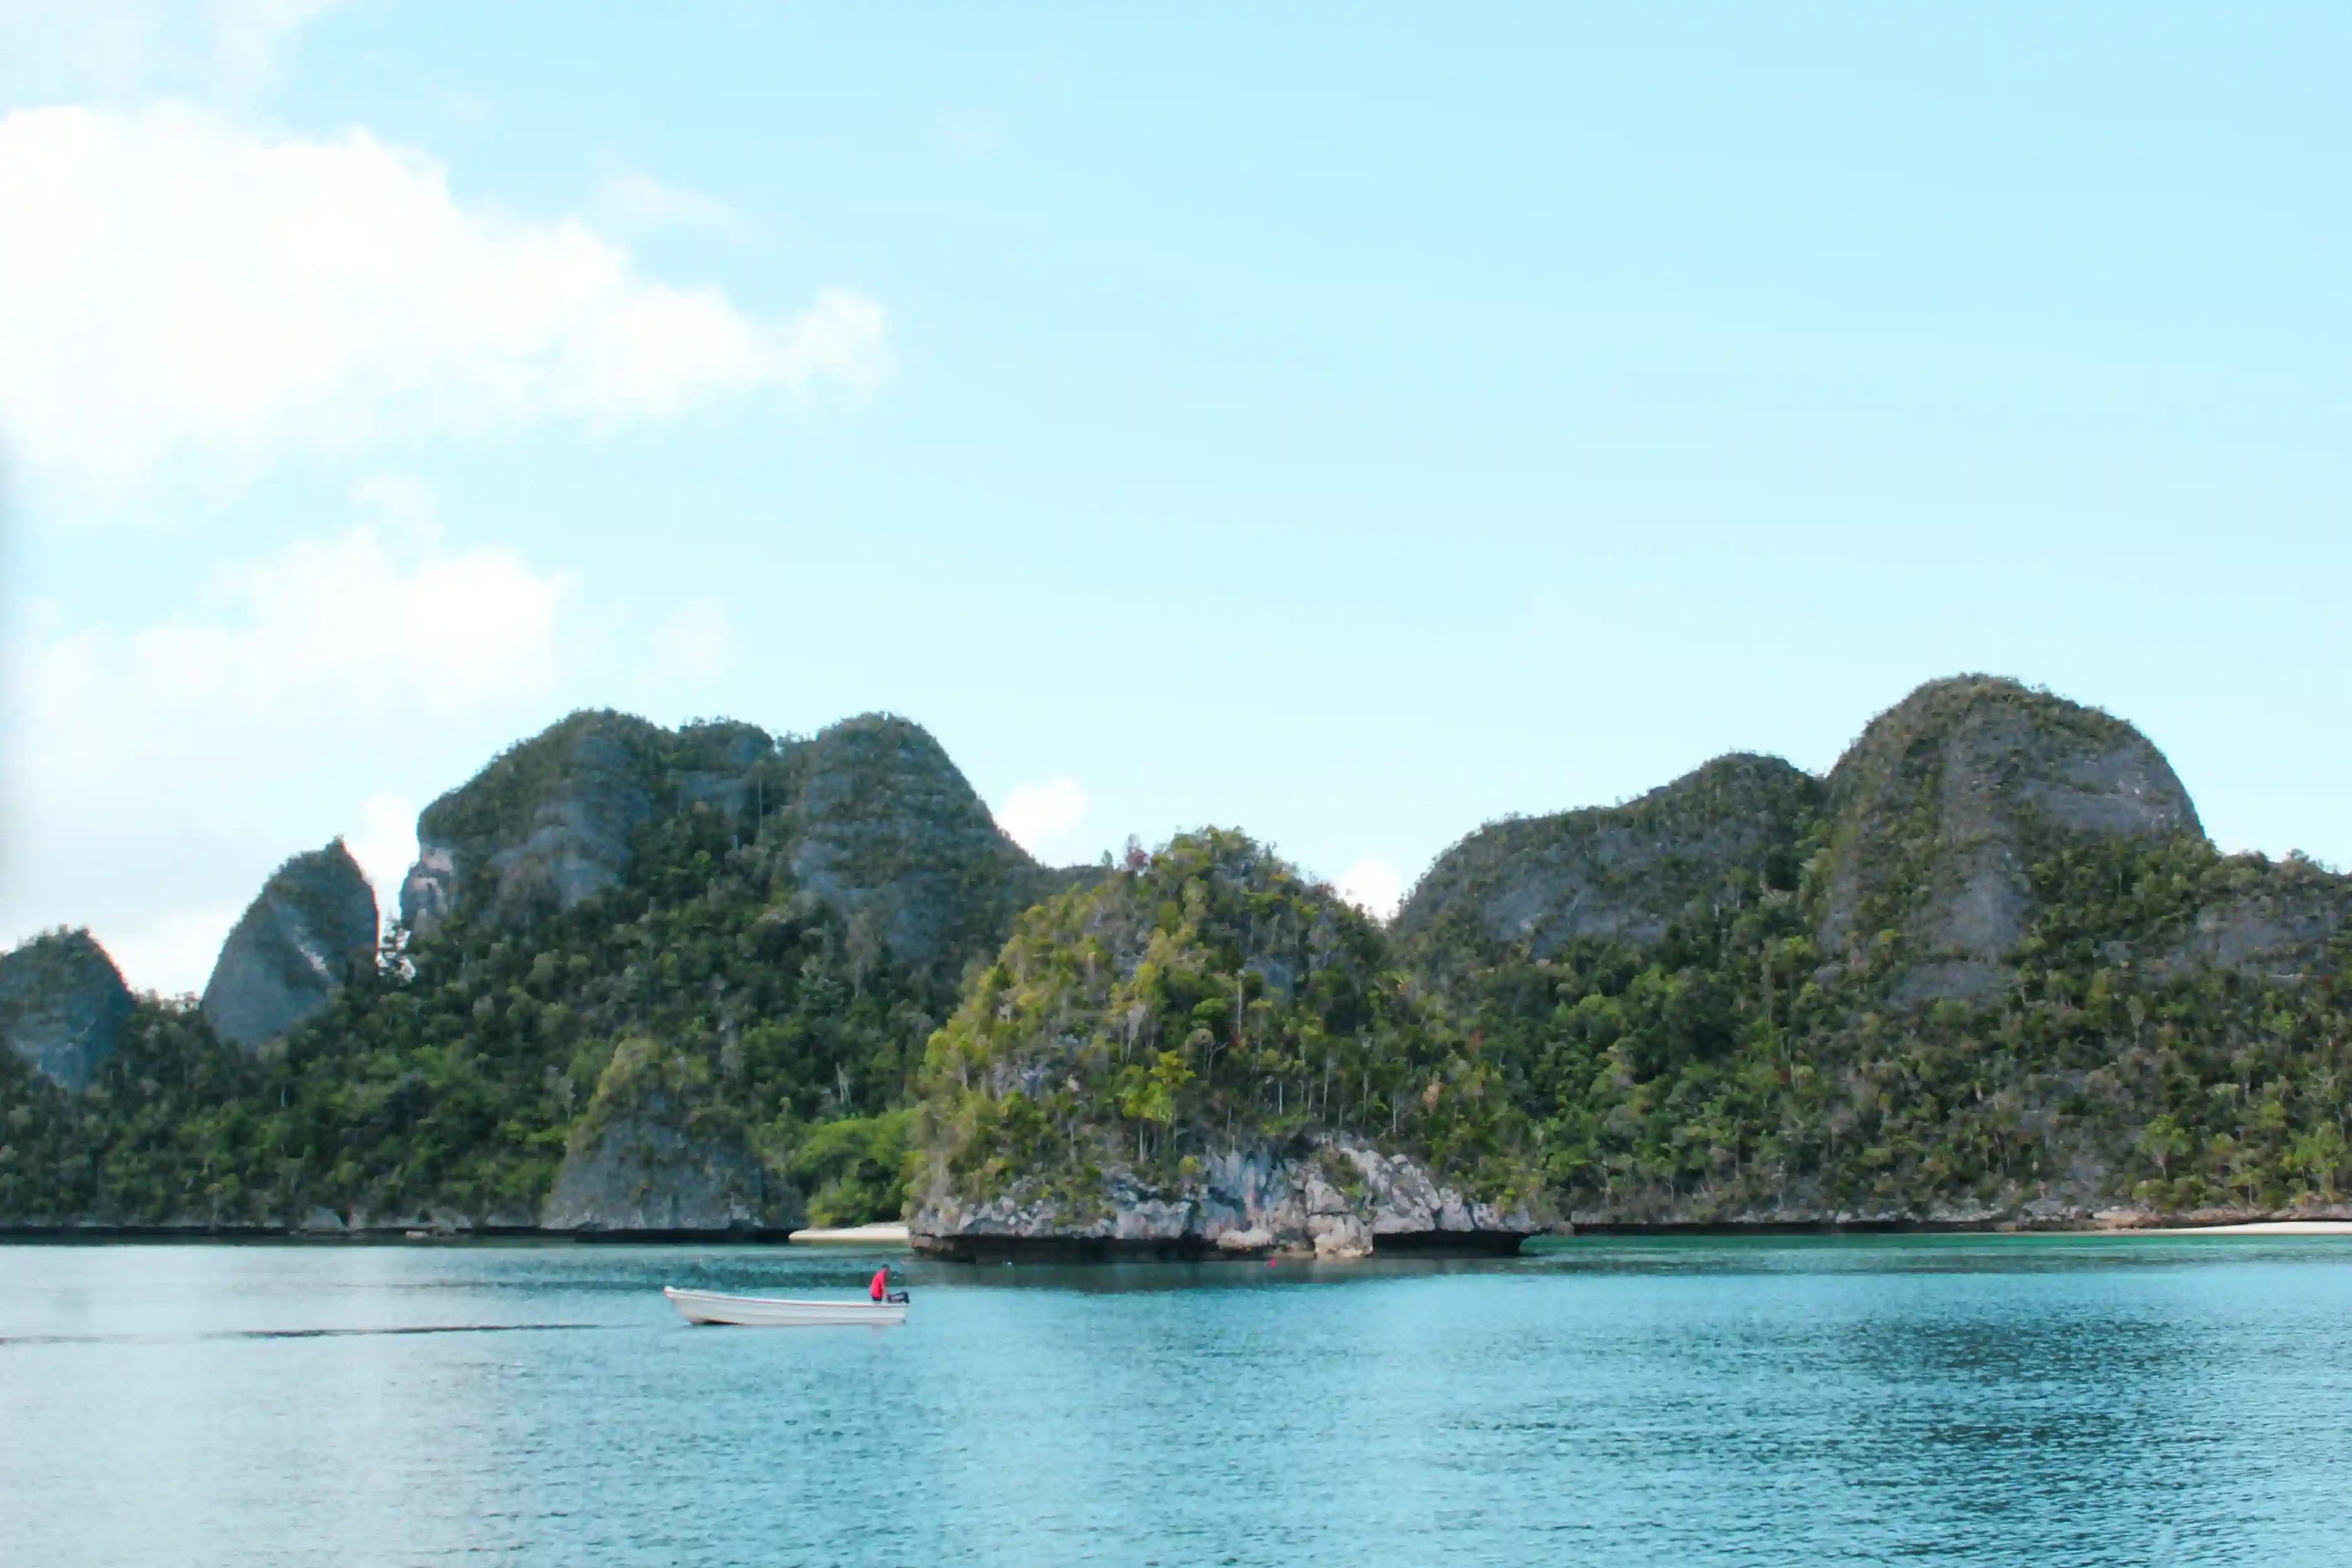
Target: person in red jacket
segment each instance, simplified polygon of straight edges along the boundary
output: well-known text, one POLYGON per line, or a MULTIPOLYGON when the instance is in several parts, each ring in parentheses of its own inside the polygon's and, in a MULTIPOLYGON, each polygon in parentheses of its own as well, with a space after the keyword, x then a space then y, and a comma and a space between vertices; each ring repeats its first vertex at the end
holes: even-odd
POLYGON ((880 1303, 886 1300, 888 1293, 887 1289, 888 1266, 885 1265, 875 1272, 869 1285, 869 1296, 874 1302, 880 1303))

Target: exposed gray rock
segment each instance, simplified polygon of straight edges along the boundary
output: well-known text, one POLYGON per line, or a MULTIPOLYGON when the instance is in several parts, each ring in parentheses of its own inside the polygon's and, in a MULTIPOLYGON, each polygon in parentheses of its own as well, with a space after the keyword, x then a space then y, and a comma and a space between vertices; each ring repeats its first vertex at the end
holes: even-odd
POLYGON ((574 1139, 559 1171, 540 1219, 542 1229, 612 1234, 759 1233, 788 1231, 802 1223, 797 1196, 772 1180, 741 1138, 678 1124, 657 1101, 646 1116, 616 1119, 574 1139))
POLYGON ((454 911, 456 879, 455 850, 451 845, 420 838, 420 857, 404 876, 398 899, 402 922, 417 935, 428 934, 454 911))
POLYGON ((85 1089, 98 1068, 114 1051, 132 1007, 131 995, 110 957, 85 929, 47 932, 0 957, 0 1035, 10 1049, 56 1083, 74 1092, 85 1089))
POLYGON ((1013 915, 1067 877, 1043 869, 1003 833, 941 747, 917 724, 873 714, 835 724, 812 739, 778 742, 752 725, 723 721, 668 731, 624 714, 579 712, 499 757, 473 780, 433 803, 419 818, 420 858, 403 885, 403 921, 425 936, 457 910, 498 926, 565 910, 618 883, 627 874, 636 829, 662 814, 706 807, 729 813, 776 851, 807 896, 848 920, 857 939, 909 966, 955 961, 1000 942, 1013 915))
POLYGON ((759 765, 778 754, 777 743, 764 730, 729 720, 688 727, 680 733, 678 749, 684 755, 677 778, 678 798, 683 805, 709 804, 737 816, 754 815, 777 803, 763 799, 764 775, 759 765))
POLYGON ((855 923, 862 918, 893 956, 912 967, 928 965, 948 952, 992 949, 1008 931, 1013 915, 1045 895, 1055 880, 999 828, 985 806, 939 743, 919 725, 887 715, 867 715, 837 723, 792 748, 785 760, 793 792, 784 816, 793 874, 803 887, 855 923))
POLYGON ((324 1211, 301 1229, 328 1235, 380 1236, 397 1234, 411 1237, 443 1237, 484 1235, 531 1233, 540 1229, 537 1213, 497 1209, 478 1216, 462 1210, 435 1205, 417 1211, 373 1211, 362 1205, 355 1205, 345 1216, 324 1211), (325 1218, 339 1219, 344 1227, 341 1233, 324 1226, 325 1218))
POLYGON ((1319 1132, 1283 1151, 1264 1147, 1228 1151, 1202 1159, 1198 1174, 1173 1190, 1151 1188, 1124 1166, 1106 1169, 1098 1201, 1081 1207, 1025 1184, 985 1202, 969 1202, 942 1188, 926 1196, 908 1223, 914 1246, 929 1254, 966 1259, 1015 1255, 1084 1257, 1129 1253, 1186 1256, 1307 1253, 1324 1258, 1352 1258, 1381 1252, 1453 1251, 1506 1253, 1545 1227, 1532 1215, 1468 1199, 1406 1155, 1384 1153, 1352 1137, 1319 1132))
POLYGON ((1874 962, 1883 931, 1893 932, 1901 946, 1890 993, 1896 1003, 1987 996, 2009 983, 2010 957, 2032 912, 2028 847, 2035 837, 2202 835, 2192 803, 2159 751, 2135 729, 2102 712, 2000 679, 1969 676, 1929 683, 1874 721, 1832 771, 1828 783, 1832 827, 1819 942, 1824 952, 1857 972, 1874 962))
POLYGON ((1764 1203, 1704 1184, 1675 1190, 1647 1186, 1621 1190, 1611 1200, 1572 1206, 1568 1216, 1572 1230, 1582 1233, 1703 1226, 1738 1228, 1831 1229, 1862 1227, 1981 1229, 2058 1222, 2081 1226, 2115 1201, 2104 1194, 2109 1171, 2094 1161, 2053 1182, 2010 1183, 1991 1193, 1916 1201, 1843 1201, 1826 1194, 1813 1178, 1799 1176, 1788 1180, 1764 1203))
POLYGON ((425 935, 460 907, 489 921, 520 921, 571 907, 620 880, 628 864, 632 832, 656 812, 665 732, 641 720, 607 711, 583 711, 502 754, 468 784, 436 800, 418 819, 420 858, 403 884, 402 919, 418 936, 425 935))
POLYGON ((565 1154, 540 1217, 541 1228, 579 1232, 648 1234, 787 1231, 803 1222, 803 1199, 789 1183, 769 1173, 751 1147, 740 1110, 730 1104, 709 1060, 648 1038, 623 1041, 601 1076, 592 1103, 574 1125, 565 1154))
POLYGON ((1526 942, 1533 957, 1549 957, 1574 937, 1609 937, 1640 943, 1654 941, 1689 903, 1724 897, 1735 874, 1747 871, 1758 884, 1793 885, 1796 842, 1822 797, 1819 782, 1779 758, 1732 753, 1623 805, 1493 822, 1444 852, 1422 879, 1398 915, 1398 931, 1409 939, 1449 916, 1466 914, 1496 942, 1526 942))
POLYGON ((2259 978, 2294 981, 2319 963, 2325 947, 2352 919, 2352 879, 2295 857, 2276 864, 2250 854, 2225 861, 2229 890, 2197 912, 2192 929, 2157 958, 2153 971, 2162 978, 2205 963, 2259 978))
POLYGON ((358 966, 373 963, 379 933, 378 912, 373 889, 340 837, 324 848, 293 857, 275 871, 227 937, 205 991, 201 1009, 217 1034, 248 1048, 282 1035, 322 1008, 358 966))

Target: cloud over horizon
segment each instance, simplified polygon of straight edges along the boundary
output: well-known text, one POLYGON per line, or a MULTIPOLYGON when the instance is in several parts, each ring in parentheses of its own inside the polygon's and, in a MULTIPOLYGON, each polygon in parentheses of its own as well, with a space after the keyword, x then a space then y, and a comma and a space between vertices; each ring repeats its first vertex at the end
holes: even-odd
POLYGON ((202 984, 206 950, 279 860, 343 832, 383 895, 415 815, 407 801, 372 784, 439 736, 479 725, 499 731, 541 719, 558 684, 575 579, 499 547, 445 547, 422 489, 402 481, 375 481, 354 493, 361 519, 337 533, 299 540, 268 555, 223 565, 168 619, 136 628, 68 623, 61 609, 46 605, 9 639, 6 702, 0 709, 0 781, 9 876, 0 887, 0 934, 19 939, 58 921, 90 924, 136 984, 176 992, 202 984), (319 802, 289 819, 270 785, 296 770, 317 779, 319 802))
POLYGON ((595 205, 600 217, 626 233, 677 228, 703 231, 740 240, 751 233, 750 222, 730 205, 709 194, 663 181, 636 169, 614 168, 607 172, 598 190, 595 205))
POLYGON ((1066 847, 1086 816, 1090 804, 1088 794, 1076 781, 1058 776, 1043 784, 1023 783, 1015 785, 992 813, 1003 830, 1031 855, 1046 859, 1054 851, 1066 847))
POLYGON ((0 92, 125 94, 152 89, 163 83, 197 87, 232 97, 251 91, 278 75, 280 56, 297 34, 348 0, 0 0, 0 92))
POLYGON ((209 109, 175 102, 125 112, 76 106, 21 110, 0 122, 0 429, 34 482, 60 482, 106 510, 159 481, 221 500, 278 464, 561 421, 599 432, 761 390, 870 392, 888 373, 883 307, 850 289, 823 289, 798 312, 770 320, 749 315, 715 289, 671 287, 642 273, 628 250, 576 217, 532 220, 459 203, 439 162, 354 128, 326 138, 253 130, 209 109))
POLYGON ((1335 885, 1340 896, 1376 919, 1384 922, 1392 920, 1400 908, 1404 889, 1403 877, 1395 866, 1378 857, 1363 857, 1351 865, 1335 885))

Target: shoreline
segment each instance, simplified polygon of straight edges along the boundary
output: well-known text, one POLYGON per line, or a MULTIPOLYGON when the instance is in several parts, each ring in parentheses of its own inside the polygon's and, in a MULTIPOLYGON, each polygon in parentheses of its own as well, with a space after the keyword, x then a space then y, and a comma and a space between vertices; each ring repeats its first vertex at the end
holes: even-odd
POLYGON ((2193 1236, 2352 1236, 2352 1220, 2315 1219, 2311 1220, 2274 1220, 2239 1222, 2203 1226, 2147 1227, 2120 1231, 2116 1234, 2176 1237, 2193 1236))
MULTIPOLYGON (((330 1231, 295 1226, 0 1226, 0 1245, 219 1242, 353 1245, 484 1243, 600 1246, 623 1245, 722 1245, 908 1248, 951 1261, 950 1249, 921 1247, 904 1223, 776 1231, 561 1231, 525 1226, 390 1226, 330 1231)), ((2110 1221, 1952 1221, 1605 1222, 1569 1226, 1525 1238, 1529 1243, 1589 1238, 1770 1238, 1928 1236, 2168 1237, 2352 1237, 2352 1218, 2215 1219, 2210 1223, 2134 1224, 2110 1221)), ((954 1238, 1005 1252, 1059 1253, 1075 1262, 1120 1250, 1082 1238, 954 1238)), ((1390 1258, 1423 1255, 1408 1247, 1390 1250, 1390 1258)))
POLYGON ((809 1227, 789 1233, 785 1239, 791 1245, 843 1246, 887 1246, 909 1247, 911 1243, 908 1226, 903 1221, 836 1227, 809 1227))

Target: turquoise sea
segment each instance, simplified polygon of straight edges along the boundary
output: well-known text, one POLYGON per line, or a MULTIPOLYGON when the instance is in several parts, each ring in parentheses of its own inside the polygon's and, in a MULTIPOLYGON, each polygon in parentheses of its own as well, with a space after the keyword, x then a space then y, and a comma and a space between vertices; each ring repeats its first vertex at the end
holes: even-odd
POLYGON ((1977 1237, 1788 1241, 1568 1239, 1511 1262, 1364 1266, 906 1267, 915 1307, 901 1330, 690 1330, 656 1294, 665 1280, 775 1294, 858 1289, 877 1256, 813 1249, 488 1245, 0 1247, 0 1558, 21 1564, 847 1563, 2344 1564, 2352 1550, 2352 1239, 1977 1237))

